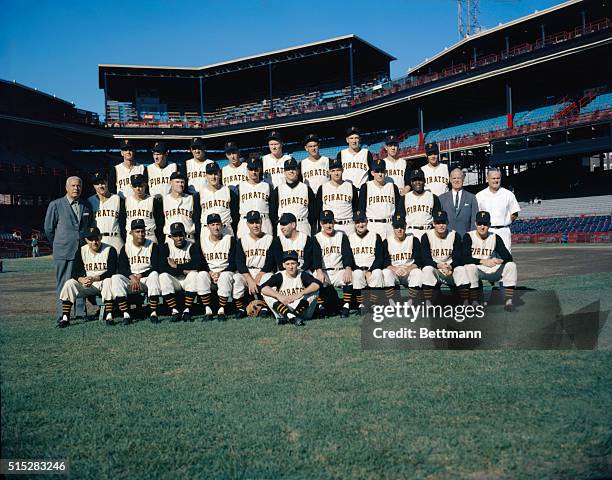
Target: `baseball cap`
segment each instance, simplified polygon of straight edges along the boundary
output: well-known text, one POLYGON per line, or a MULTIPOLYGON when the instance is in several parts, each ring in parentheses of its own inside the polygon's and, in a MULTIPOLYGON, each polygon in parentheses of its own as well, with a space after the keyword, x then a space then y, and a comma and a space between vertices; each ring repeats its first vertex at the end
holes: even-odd
POLYGON ((123 150, 133 150, 135 149, 134 145, 130 139, 123 139, 120 144, 120 149, 123 150))
POLYGON ((384 160, 376 159, 371 165, 371 170, 375 172, 382 172, 386 170, 386 164, 384 160))
POLYGON ((261 216, 260 212, 254 210, 250 211, 246 214, 246 219, 247 223, 257 223, 261 222, 261 216))
POLYGON ((220 215, 217 213, 212 213, 207 216, 207 223, 208 225, 214 223, 222 223, 220 215))
POLYGON ((284 165, 284 170, 297 170, 298 166, 298 165, 297 161, 293 158, 288 158, 290 159, 285 160, 284 165))
POLYGON ((267 141, 269 142, 270 141, 275 140, 279 142, 282 142, 282 137, 280 133, 278 131, 274 130, 272 131, 271 131, 267 137, 267 141))
POLYGON ((392 220, 392 224, 393 228, 405 228, 406 226, 406 222, 404 216, 400 214, 397 214, 393 216, 392 220))
POLYGON ((190 148, 205 150, 205 146, 202 139, 198 137, 193 137, 190 143, 190 148))
POLYGON ((320 222, 325 223, 333 223, 335 219, 333 211, 329 210, 323 210, 320 216, 320 222))
POLYGON ((420 169, 416 169, 411 172, 410 179, 412 181, 418 179, 425 180, 425 176, 423 171, 420 169))
POLYGON ((293 250, 288 250, 290 251, 284 251, 283 254, 282 260, 283 262, 291 260, 298 262, 299 257, 297 252, 293 250))
POLYGON ((170 180, 181 179, 186 181, 186 177, 185 176, 182 172, 178 171, 174 171, 170 176, 170 180))
POLYGON ((152 152, 157 153, 166 153, 168 152, 168 148, 167 145, 163 142, 156 142, 153 147, 152 150, 152 152))
POLYGON ((353 218, 354 222, 363 222, 367 221, 367 217, 365 213, 366 212, 359 211, 359 210, 354 213, 353 218))
POLYGON ((82 235, 83 238, 91 239, 92 238, 101 237, 101 233, 99 229, 100 228, 93 226, 95 227, 90 227, 85 230, 82 235))
POLYGON ((476 220, 475 223, 477 224, 486 225, 490 226, 491 224, 490 213, 487 211, 479 211, 476 216, 476 220))
POLYGON ((205 170, 206 174, 210 174, 219 173, 220 171, 219 165, 215 162, 213 161, 212 163, 208 163, 205 168, 205 170))
POLYGON ((330 159, 329 164, 329 170, 336 169, 343 169, 343 167, 341 159, 335 158, 334 159, 330 159))
POLYGON ((442 224, 447 224, 448 222, 448 216, 445 210, 439 210, 434 213, 433 218, 433 223, 442 224))
POLYGON ((102 172, 96 172, 92 174, 91 180, 94 185, 104 183, 108 182, 107 181, 106 175, 102 172))
POLYGON ((170 234, 171 236, 180 235, 185 235, 185 228, 182 222, 176 222, 171 224, 170 229, 170 234))
POLYGON ((353 127, 349 127, 346 132, 346 137, 356 134, 356 135, 360 135, 360 131, 357 127, 351 126, 353 127))
POLYGON ((425 145, 425 151, 426 155, 440 154, 439 153, 439 147, 437 143, 435 142, 430 142, 425 145))
POLYGON ((385 144, 388 145, 393 145, 393 144, 397 145, 399 144, 399 140, 397 136, 395 135, 388 135, 385 140, 385 144))
POLYGON ((246 164, 248 170, 255 170, 259 169, 260 165, 260 164, 259 160, 255 157, 252 157, 248 159, 246 164))
POLYGON ((131 226, 130 224, 131 230, 131 231, 139 229, 146 229, 144 219, 135 219, 131 221, 131 226))
POLYGON ((308 144, 310 142, 315 142, 319 143, 320 142, 319 137, 315 134, 310 134, 306 136, 304 140, 304 145, 308 144))
POLYGON ((292 213, 286 212, 281 215, 281 216, 279 220, 279 224, 282 225, 286 225, 292 222, 297 222, 297 220, 294 214, 292 213))
POLYGON ((130 176, 130 182, 133 187, 139 186, 145 184, 145 178, 143 174, 135 174, 130 176))
POLYGON ((225 152, 225 153, 229 153, 236 152, 239 150, 238 146, 235 142, 231 142, 231 141, 226 143, 224 148, 225 152))

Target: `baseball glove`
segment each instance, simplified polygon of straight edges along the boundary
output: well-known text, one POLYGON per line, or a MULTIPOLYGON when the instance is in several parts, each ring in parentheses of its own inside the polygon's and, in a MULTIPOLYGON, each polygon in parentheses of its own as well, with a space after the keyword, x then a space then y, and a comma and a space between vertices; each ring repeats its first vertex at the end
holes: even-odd
POLYGON ((267 307, 266 303, 262 300, 252 300, 247 306, 246 311, 248 316, 251 317, 258 317, 262 309, 267 307))

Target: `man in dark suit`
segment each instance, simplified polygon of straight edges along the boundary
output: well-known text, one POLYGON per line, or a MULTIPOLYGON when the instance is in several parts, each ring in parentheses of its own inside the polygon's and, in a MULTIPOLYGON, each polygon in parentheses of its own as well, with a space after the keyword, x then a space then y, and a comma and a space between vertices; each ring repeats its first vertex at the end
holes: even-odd
MULTIPOLYGON (((68 178, 66 182, 66 196, 62 197, 51 202, 48 207, 44 225, 45 233, 53 248, 53 255, 56 278, 56 284, 57 300, 56 307, 58 319, 58 326, 62 315, 62 303, 59 298, 60 292, 65 282, 71 278, 73 267, 81 240, 83 232, 92 225, 92 218, 91 209, 87 202, 81 199, 82 187, 82 180, 78 177, 74 176, 68 178)), ((75 305, 77 317, 85 315, 85 304, 84 299, 79 299, 75 305)))
POLYGON ((454 230, 462 237, 467 232, 475 229, 475 222, 478 211, 478 202, 473 194, 464 190, 463 185, 465 175, 461 169, 456 168, 450 172, 451 191, 441 194, 439 198, 442 209, 448 214, 448 230, 454 230))

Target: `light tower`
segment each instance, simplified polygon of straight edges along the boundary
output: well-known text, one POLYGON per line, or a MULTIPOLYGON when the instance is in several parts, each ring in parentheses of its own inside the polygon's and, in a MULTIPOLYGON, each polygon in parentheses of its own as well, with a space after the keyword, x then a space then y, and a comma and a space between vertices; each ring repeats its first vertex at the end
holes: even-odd
POLYGON ((458 10, 458 31, 461 39, 479 32, 481 28, 479 21, 479 16, 480 12, 479 5, 479 0, 457 0, 458 10))

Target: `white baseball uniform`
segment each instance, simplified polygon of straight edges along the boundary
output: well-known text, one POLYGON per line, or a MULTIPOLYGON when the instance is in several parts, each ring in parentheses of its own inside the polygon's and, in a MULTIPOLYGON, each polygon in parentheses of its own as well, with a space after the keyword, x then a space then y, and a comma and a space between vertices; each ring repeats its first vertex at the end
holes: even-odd
POLYGON ((329 181, 329 158, 325 156, 320 156, 319 160, 315 160, 310 157, 306 158, 300 162, 302 176, 304 183, 308 185, 315 195, 321 185, 329 181))
POLYGON ((470 288, 477 288, 479 285, 479 280, 485 280, 493 282, 502 281, 504 287, 512 287, 516 286, 517 280, 517 267, 506 248, 500 236, 490 231, 484 239, 480 237, 477 231, 469 231, 464 238, 465 248, 469 250, 471 257, 471 261, 466 258, 466 264, 465 266, 470 283, 470 288), (479 261, 483 259, 490 259, 492 258, 501 258, 505 263, 491 267, 479 264, 479 261))
POLYGON ((102 235, 102 242, 112 246, 119 252, 123 246, 124 242, 122 235, 122 224, 125 220, 125 212, 121 197, 116 194, 112 194, 102 201, 98 195, 94 195, 88 198, 94 217, 95 224, 99 229, 102 235))
POLYGON ((355 232, 353 219, 353 212, 358 209, 358 192, 355 186, 348 182, 344 181, 339 185, 331 181, 322 184, 317 193, 317 202, 320 211, 329 210, 334 213, 335 225, 336 229, 344 232, 348 235, 355 232))
POLYGON ((352 281, 354 289, 362 289, 368 286, 372 288, 382 288, 384 285, 383 274, 381 268, 372 268, 373 266, 382 264, 382 241, 377 233, 372 231, 368 231, 363 237, 355 233, 349 235, 349 241, 353 255, 356 268, 354 268, 352 281), (365 271, 372 271, 368 281, 366 279, 365 271))
POLYGON ((436 203, 437 197, 428 190, 419 195, 413 191, 409 191, 404 197, 405 213, 405 219, 407 227, 407 233, 411 233, 420 239, 424 233, 432 227, 434 207, 436 203))
POLYGON ((285 181, 284 164, 286 160, 292 158, 290 155, 284 154, 280 158, 276 158, 272 153, 262 156, 263 168, 263 180, 271 185, 272 189, 286 182, 285 181))
POLYGON ((133 194, 125 199, 126 219, 126 225, 125 229, 126 239, 129 235, 129 231, 131 227, 131 222, 136 219, 140 219, 144 220, 145 224, 146 238, 154 242, 157 242, 155 231, 156 231, 155 207, 154 205, 155 201, 154 197, 150 196, 140 200, 133 194))
POLYGON ((161 168, 155 163, 154 163, 147 166, 149 193, 152 196, 160 195, 161 196, 168 194, 170 191, 170 176, 177 171, 177 167, 176 163, 168 163, 165 167, 161 168))
MULTIPOLYGON (((235 262, 235 239, 229 235, 222 235, 221 239, 217 240, 211 239, 209 230, 203 230, 200 240, 202 254, 208 266, 209 271, 202 271, 198 272, 197 288, 198 288, 198 295, 211 294, 212 282, 209 272, 220 273, 217 283, 218 289, 218 295, 226 298, 231 297, 236 277, 242 277, 241 274, 235 272, 236 267, 235 262)), ((240 298, 235 295, 234 298, 240 298)))
POLYGON ((178 197, 176 197, 171 194, 163 195, 162 207, 165 221, 163 231, 166 236, 170 234, 170 227, 172 223, 180 222, 184 225, 187 238, 193 240, 196 232, 196 226, 194 222, 194 214, 196 211, 196 204, 199 210, 199 205, 196 199, 193 195, 184 194, 178 197))
POLYGON ((70 301, 73 305, 77 298, 84 298, 96 295, 101 295, 102 299, 105 301, 114 299, 112 288, 112 277, 115 272, 117 265, 117 255, 116 251, 112 246, 102 243, 99 252, 95 252, 87 244, 79 248, 79 257, 75 266, 75 273, 79 276, 96 277, 100 276, 101 280, 94 282, 87 288, 79 282, 77 278, 72 278, 65 283, 60 293, 60 299, 63 301, 70 301))
POLYGON ((161 291, 159 283, 158 266, 158 248, 156 244, 147 238, 142 246, 138 246, 134 244, 132 239, 128 238, 119 256, 119 263, 118 274, 112 276, 112 290, 115 298, 127 296, 130 282, 128 277, 132 274, 138 274, 143 275, 140 279, 140 283, 144 292, 148 293, 149 296, 160 295, 161 291))
MULTIPOLYGON (((401 241, 394 235, 387 238, 385 245, 390 263, 390 265, 395 267, 408 266, 415 264, 415 258, 420 256, 420 241, 413 235, 409 234, 401 241)), ((412 269, 407 276, 399 276, 387 267, 383 271, 384 282, 386 287, 391 287, 400 284, 414 288, 422 287, 422 271, 418 268, 412 269)))
POLYGON ((262 232, 272 235, 273 231, 272 225, 269 216, 269 200, 271 192, 270 184, 266 182, 250 183, 252 182, 244 182, 239 185, 238 195, 239 199, 239 207, 240 219, 238 226, 237 237, 242 238, 249 234, 248 226, 246 220, 246 214, 250 211, 258 211, 262 218, 262 232))
POLYGON ((432 167, 429 163, 421 167, 421 169, 425 175, 425 189, 430 191, 434 194, 438 196, 448 191, 448 185, 450 180, 448 168, 447 164, 439 163, 436 167, 432 167))
POLYGON ((212 160, 206 159, 202 162, 192 158, 185 162, 188 187, 187 192, 192 194, 204 188, 208 183, 206 175, 206 165, 215 162, 212 160))
POLYGON ((235 166, 230 163, 222 168, 222 183, 229 187, 237 187, 243 182, 247 182, 248 180, 247 167, 246 162, 242 162, 239 166, 235 166))
POLYGON ((144 165, 134 164, 130 170, 126 167, 124 162, 123 162, 114 166, 114 171, 116 182, 115 186, 117 194, 123 198, 127 198, 133 194, 130 177, 136 174, 145 174, 145 169, 144 165))
POLYGON ((354 153, 348 148, 341 151, 339 154, 341 158, 343 166, 343 180, 350 182, 358 189, 362 187, 360 186, 367 181, 370 169, 370 165, 372 158, 371 154, 367 149, 362 148, 356 153, 354 153))
MULTIPOLYGON (((444 238, 439 238, 434 230, 428 230, 421 238, 422 251, 425 265, 422 270, 422 285, 435 286, 439 281, 448 285, 458 286, 470 283, 464 266, 453 266, 453 253, 457 254, 456 249, 461 250, 461 240, 455 231, 449 231, 444 238), (438 268, 433 266, 426 261, 429 256, 435 264, 442 263, 447 263, 453 268, 452 275, 444 275, 438 268)), ((463 253, 459 251, 460 256, 463 253)))
POLYGON ((407 163, 405 159, 401 158, 400 159, 392 160, 387 156, 385 159, 386 169, 386 176, 391 179, 396 186, 401 190, 405 187, 405 183, 407 163))

